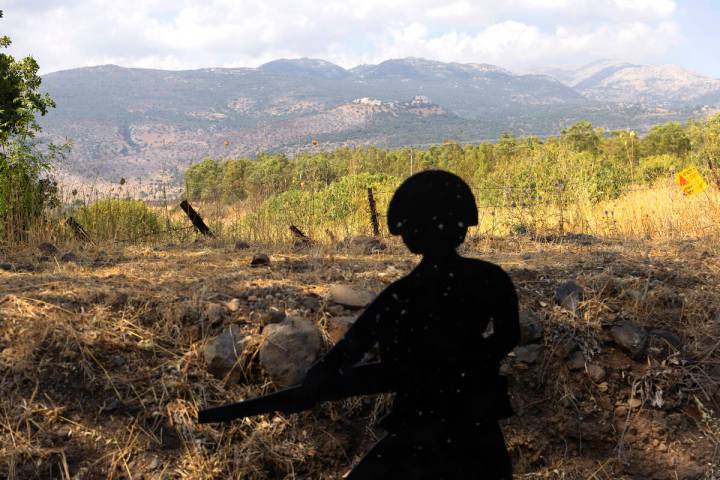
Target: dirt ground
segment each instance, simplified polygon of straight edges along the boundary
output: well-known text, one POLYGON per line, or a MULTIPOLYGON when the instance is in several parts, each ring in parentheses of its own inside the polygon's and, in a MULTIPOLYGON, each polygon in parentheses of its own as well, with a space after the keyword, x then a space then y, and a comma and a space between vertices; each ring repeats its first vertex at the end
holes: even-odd
MULTIPOLYGON (((326 248, 234 251, 231 245, 198 243, 182 246, 62 246, 61 253, 72 250, 76 258, 46 255, 34 247, 20 252, 0 251, 0 261, 13 264, 0 277, 0 477, 14 479, 133 478, 339 479, 379 434, 372 424, 388 405, 387 396, 325 404, 300 415, 259 417, 225 426, 198 425, 195 419, 199 408, 242 400, 274 389, 252 350, 242 359, 243 381, 229 385, 208 374, 201 351, 208 340, 233 323, 249 335, 257 335, 271 306, 310 319, 324 329, 330 317, 348 314, 326 299, 330 283, 345 283, 377 292, 410 270, 418 260, 393 243, 385 252, 369 255, 326 248), (270 266, 250 268, 251 257, 260 251, 271 254, 270 266), (237 312, 208 307, 240 298, 237 312)), ((469 241, 464 253, 496 262, 509 272, 519 292, 521 310, 541 324, 545 335, 530 348, 511 355, 504 364, 516 415, 502 424, 519 479, 720 479, 720 264, 716 240, 652 243, 568 237, 545 242, 518 238, 469 241), (619 321, 666 332, 675 342, 649 346, 648 353, 634 358, 618 347, 609 332, 619 321), (557 286, 571 279, 584 288, 584 298, 575 312, 557 305, 553 298, 557 286)))

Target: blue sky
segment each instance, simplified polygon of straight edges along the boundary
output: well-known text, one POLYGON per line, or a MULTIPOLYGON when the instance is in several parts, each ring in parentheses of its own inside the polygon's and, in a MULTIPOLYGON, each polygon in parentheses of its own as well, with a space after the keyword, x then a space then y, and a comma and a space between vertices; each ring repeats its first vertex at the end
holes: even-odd
POLYGON ((13 38, 12 54, 19 56, 31 54, 39 61, 43 73, 69 68, 110 63, 126 66, 175 69, 256 66, 276 58, 312 57, 325 59, 346 67, 413 55, 437 60, 496 64, 515 71, 529 71, 542 67, 574 67, 602 58, 642 63, 671 63, 720 79, 720 0, 323 0, 123 0, 5 0, 3 7, 6 17, 0 20, 0 32, 13 38))

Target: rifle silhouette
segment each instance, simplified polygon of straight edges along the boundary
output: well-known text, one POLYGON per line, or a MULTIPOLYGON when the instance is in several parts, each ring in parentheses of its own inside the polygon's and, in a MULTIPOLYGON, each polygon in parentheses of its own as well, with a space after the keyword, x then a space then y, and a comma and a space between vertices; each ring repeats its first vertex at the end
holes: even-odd
POLYGON ((390 392, 394 391, 392 384, 382 364, 378 362, 354 367, 346 372, 335 377, 320 391, 311 392, 301 384, 272 393, 237 403, 203 410, 199 412, 198 420, 200 424, 215 423, 226 423, 236 419, 246 418, 276 412, 286 414, 297 413, 312 408, 315 404, 327 401, 333 401, 355 396, 370 395, 390 392))

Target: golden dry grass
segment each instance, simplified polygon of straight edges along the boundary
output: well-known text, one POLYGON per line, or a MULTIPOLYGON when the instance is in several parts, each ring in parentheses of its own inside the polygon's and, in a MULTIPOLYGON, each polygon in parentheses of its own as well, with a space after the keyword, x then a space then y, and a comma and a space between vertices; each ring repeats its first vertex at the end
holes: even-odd
MULTIPOLYGON (((77 264, 41 260, 34 249, 7 254, 19 271, 0 274, 0 476, 10 478, 153 478, 338 479, 376 437, 371 424, 387 405, 387 398, 356 399, 319 407, 302 415, 260 417, 226 426, 200 426, 194 421, 198 408, 241 400, 274 389, 250 349, 242 363, 244 382, 230 386, 206 373, 201 351, 205 342, 232 322, 250 336, 260 333, 259 314, 272 304, 323 325, 336 312, 322 298, 332 282, 350 283, 377 291, 409 270, 415 261, 393 240, 387 253, 367 256, 322 247, 293 253, 276 246, 270 268, 251 269, 248 263, 253 252, 236 253, 227 241, 173 246, 71 246, 79 256, 77 264), (212 325, 203 315, 208 304, 236 297, 243 299, 241 310, 212 325), (261 303, 246 301, 249 295, 257 296, 261 303)), ((545 328, 544 353, 536 364, 526 365, 510 358, 504 368, 511 379, 511 394, 517 415, 503 424, 519 478, 715 478, 720 457, 720 388, 720 301, 717 297, 720 275, 716 238, 690 241, 597 240, 590 245, 575 244, 574 237, 558 237, 554 243, 535 242, 523 237, 495 238, 469 239, 465 253, 498 262, 511 273, 520 294, 522 310, 535 312, 545 328), (607 326, 621 317, 651 328, 666 328, 682 337, 684 349, 659 359, 635 361, 614 349, 607 339, 607 326), (570 371, 557 351, 571 339, 591 363, 603 364, 609 374, 602 384, 593 383, 584 371, 570 371), (554 286, 565 279, 576 279, 588 293, 578 316, 552 304, 554 286), (640 408, 628 408, 631 399, 640 399, 640 408), (665 403, 657 406, 658 390, 665 403)))

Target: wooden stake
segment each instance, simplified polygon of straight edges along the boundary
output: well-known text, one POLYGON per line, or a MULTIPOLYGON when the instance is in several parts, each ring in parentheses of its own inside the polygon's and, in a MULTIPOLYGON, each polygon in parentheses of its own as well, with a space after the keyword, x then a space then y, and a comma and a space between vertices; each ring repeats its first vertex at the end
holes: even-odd
POLYGON ((367 192, 370 211, 371 221, 373 231, 373 235, 376 237, 380 236, 379 224, 378 217, 377 209, 372 188, 368 187, 367 192))
POLYGON ((180 207, 186 214, 191 221, 196 230, 200 233, 204 235, 213 238, 216 237, 205 223, 201 216, 194 210, 187 200, 183 200, 180 207))

